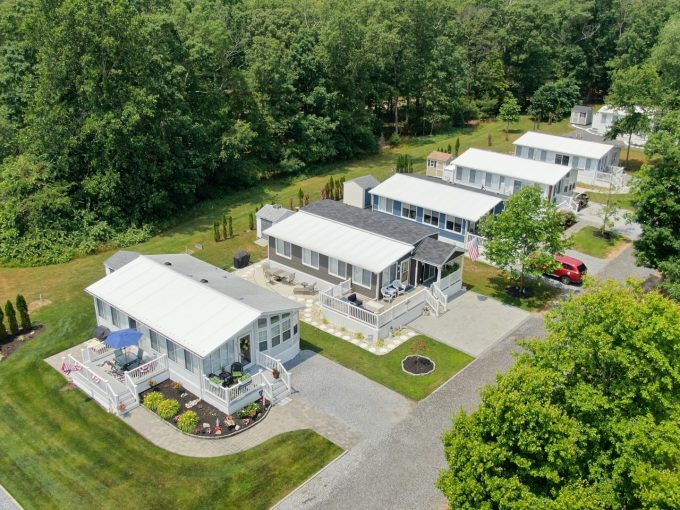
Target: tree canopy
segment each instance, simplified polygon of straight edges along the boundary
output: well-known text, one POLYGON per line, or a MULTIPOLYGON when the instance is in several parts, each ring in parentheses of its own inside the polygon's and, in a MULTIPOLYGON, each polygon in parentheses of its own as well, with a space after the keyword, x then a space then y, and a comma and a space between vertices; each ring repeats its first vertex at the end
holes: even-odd
POLYGON ((570 299, 547 315, 547 339, 526 342, 527 353, 519 358, 516 365, 493 386, 485 389, 479 409, 469 414, 462 412, 454 421, 453 428, 443 438, 449 468, 442 473, 438 485, 450 502, 452 508, 463 509, 496 508, 519 509, 617 509, 630 508, 671 509, 680 506, 680 446, 677 441, 680 428, 680 307, 658 294, 609 281, 594 286, 578 297, 570 299))

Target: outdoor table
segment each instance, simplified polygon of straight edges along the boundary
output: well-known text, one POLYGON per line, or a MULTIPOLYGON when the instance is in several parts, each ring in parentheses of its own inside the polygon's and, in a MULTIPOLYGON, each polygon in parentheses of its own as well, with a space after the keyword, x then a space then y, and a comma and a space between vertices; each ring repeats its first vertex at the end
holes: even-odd
POLYGON ((289 274, 286 270, 278 269, 271 272, 272 276, 278 281, 279 281, 289 274))
POLYGON ((364 304, 364 308, 374 313, 378 314, 382 312, 386 306, 381 303, 374 300, 372 300, 364 304))

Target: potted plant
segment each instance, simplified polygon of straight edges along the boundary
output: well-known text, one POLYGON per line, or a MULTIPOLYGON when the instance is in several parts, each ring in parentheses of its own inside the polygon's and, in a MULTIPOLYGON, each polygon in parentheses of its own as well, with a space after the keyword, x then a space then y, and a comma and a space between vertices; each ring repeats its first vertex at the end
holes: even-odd
POLYGON ((276 368, 275 367, 272 371, 272 375, 274 379, 278 379, 280 377, 280 373, 278 369, 276 368))

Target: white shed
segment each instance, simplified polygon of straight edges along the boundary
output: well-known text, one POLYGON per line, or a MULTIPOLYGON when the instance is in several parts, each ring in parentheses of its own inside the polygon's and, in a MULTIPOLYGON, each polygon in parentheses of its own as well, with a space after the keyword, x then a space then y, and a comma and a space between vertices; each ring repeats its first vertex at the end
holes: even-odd
POLYGON ((584 126, 590 125, 593 121, 593 111, 592 107, 577 105, 573 107, 571 115, 571 125, 584 126))
POLYGON ((294 212, 284 208, 279 204, 275 204, 271 205, 267 204, 256 213, 256 222, 257 238, 262 238, 267 239, 267 235, 263 234, 263 232, 273 225, 291 215, 294 212))
POLYGON ((376 178, 371 175, 366 175, 347 181, 345 181, 343 189, 343 203, 363 209, 371 207, 370 190, 381 183, 376 178))

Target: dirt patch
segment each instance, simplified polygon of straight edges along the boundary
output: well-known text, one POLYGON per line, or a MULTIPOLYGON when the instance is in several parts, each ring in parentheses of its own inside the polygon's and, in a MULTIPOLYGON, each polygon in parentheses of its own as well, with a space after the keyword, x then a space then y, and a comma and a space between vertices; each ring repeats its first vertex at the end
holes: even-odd
POLYGON ((40 300, 37 300, 32 302, 28 304, 28 309, 31 314, 43 307, 50 305, 52 301, 48 299, 44 299, 40 300))
POLYGON ((30 329, 21 329, 17 335, 12 335, 7 339, 0 342, 0 355, 4 358, 6 358, 12 354, 23 345, 42 333, 45 329, 43 325, 37 324, 30 329))
POLYGON ((621 244, 615 248, 605 259, 606 260, 611 260, 617 257, 630 245, 630 241, 626 239, 623 239, 623 242, 619 243, 621 244))
POLYGON ((258 411, 247 417, 244 412, 238 412, 230 416, 197 397, 174 381, 168 379, 150 389, 143 392, 140 396, 142 402, 145 395, 156 390, 163 394, 165 398, 178 401, 180 405, 179 415, 166 422, 176 427, 177 417, 189 409, 198 414, 198 425, 192 434, 204 438, 222 438, 229 437, 244 431, 259 423, 266 417, 272 403, 265 399, 263 408, 261 399, 257 401, 260 405, 258 411))
POLYGON ((406 372, 412 375, 426 375, 433 372, 435 369, 435 364, 431 359, 424 356, 416 355, 412 355, 402 359, 402 369, 406 372))

